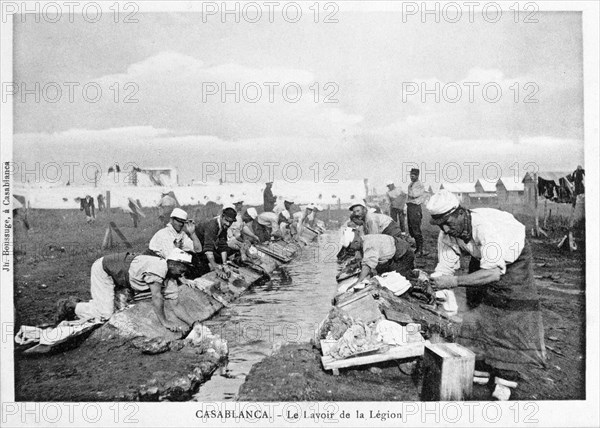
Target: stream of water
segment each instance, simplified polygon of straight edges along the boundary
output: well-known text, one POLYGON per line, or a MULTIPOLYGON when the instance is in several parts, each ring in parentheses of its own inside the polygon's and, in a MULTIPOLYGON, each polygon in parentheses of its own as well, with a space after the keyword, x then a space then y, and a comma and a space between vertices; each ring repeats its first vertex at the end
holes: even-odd
POLYGON ((304 247, 298 257, 285 266, 286 274, 274 273, 271 280, 264 284, 255 286, 205 324, 215 333, 227 340, 229 348, 229 363, 220 372, 216 372, 208 382, 203 384, 195 397, 195 401, 221 401, 234 400, 239 389, 253 365, 272 353, 274 349, 284 343, 308 342, 314 335, 315 329, 331 308, 331 301, 337 287, 335 279, 337 271, 336 257, 339 240, 338 233, 329 231, 319 237, 319 241, 304 247))

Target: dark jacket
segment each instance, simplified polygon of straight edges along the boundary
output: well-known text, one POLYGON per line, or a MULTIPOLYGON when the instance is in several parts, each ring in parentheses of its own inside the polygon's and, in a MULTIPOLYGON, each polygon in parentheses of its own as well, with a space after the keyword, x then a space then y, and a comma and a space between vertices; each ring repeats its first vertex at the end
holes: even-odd
POLYGON ((273 195, 272 191, 269 187, 264 190, 263 197, 264 206, 263 209, 265 211, 273 211, 275 204, 276 200, 277 200, 273 195))
POLYGON ((228 248, 227 241, 227 229, 223 227, 220 231, 219 220, 220 220, 218 216, 201 223, 196 226, 196 234, 202 245, 202 252, 205 253, 209 251, 219 253, 226 252, 228 248))

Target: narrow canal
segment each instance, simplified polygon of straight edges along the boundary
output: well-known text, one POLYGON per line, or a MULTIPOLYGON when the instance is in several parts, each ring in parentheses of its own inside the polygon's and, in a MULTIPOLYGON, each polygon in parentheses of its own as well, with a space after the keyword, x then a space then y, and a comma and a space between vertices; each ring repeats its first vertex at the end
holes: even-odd
POLYGON ((219 334, 227 340, 229 348, 229 361, 227 367, 215 373, 207 383, 203 384, 195 397, 195 401, 219 401, 234 400, 252 365, 271 354, 275 348, 285 343, 307 342, 311 339, 318 324, 327 314, 331 306, 331 301, 337 287, 335 279, 337 271, 336 257, 339 240, 338 232, 328 231, 319 237, 319 241, 302 248, 299 256, 284 267, 288 275, 274 273, 270 282, 252 288, 239 299, 223 310, 213 318, 205 323, 214 333, 219 334))

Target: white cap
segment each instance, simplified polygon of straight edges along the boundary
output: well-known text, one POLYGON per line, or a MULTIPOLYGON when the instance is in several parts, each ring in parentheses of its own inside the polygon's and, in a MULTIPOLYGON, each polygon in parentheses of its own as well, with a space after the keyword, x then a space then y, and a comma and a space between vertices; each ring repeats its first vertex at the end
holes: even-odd
POLYGON ((394 181, 393 180, 389 180, 387 181, 386 182, 386 186, 389 186, 394 184, 394 181))
POLYGON ((306 208, 307 209, 315 210, 313 209, 315 209, 315 205, 311 203, 312 204, 307 205, 306 208))
POLYGON ((258 214, 255 208, 251 207, 246 210, 246 212, 252 219, 256 219, 258 215, 258 214))
POLYGON ((342 235, 340 245, 344 248, 349 246, 352 241, 353 241, 355 236, 355 232, 352 228, 348 227, 345 227, 342 231, 342 235))
POLYGON ((178 248, 173 248, 170 252, 167 258, 167 260, 177 261, 180 262, 187 263, 191 263, 192 261, 192 256, 189 254, 178 248))
POLYGON ((426 207, 432 216, 436 216, 446 214, 451 212, 458 207, 460 203, 456 196, 452 193, 446 189, 442 189, 437 193, 432 196, 427 203, 426 207))
POLYGON ((222 206, 222 211, 223 211, 228 208, 233 210, 236 211, 235 206, 231 203, 224 203, 223 208, 222 206))
POLYGON ((176 218, 185 221, 187 221, 188 217, 187 213, 183 210, 179 208, 174 208, 170 216, 172 218, 176 218))
POLYGON ((357 206, 361 206, 365 208, 366 209, 367 207, 366 202, 363 200, 359 200, 355 202, 349 207, 349 210, 351 210, 355 207, 357 206))
POLYGON ((322 209, 321 205, 317 205, 319 204, 313 206, 313 208, 314 210, 319 211, 323 211, 323 207, 322 209))
POLYGON ((284 197, 284 201, 291 202, 289 203, 294 203, 295 199, 296 199, 295 196, 291 195, 286 195, 288 196, 284 197))

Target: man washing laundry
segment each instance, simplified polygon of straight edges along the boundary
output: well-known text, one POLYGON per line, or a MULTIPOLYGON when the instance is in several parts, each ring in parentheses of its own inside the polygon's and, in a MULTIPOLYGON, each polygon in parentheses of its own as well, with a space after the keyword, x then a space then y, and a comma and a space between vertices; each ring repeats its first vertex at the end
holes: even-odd
POLYGON ((151 291, 154 312, 162 325, 170 331, 182 331, 194 322, 194 318, 179 304, 177 279, 183 275, 191 263, 191 256, 180 249, 176 248, 169 253, 166 260, 154 256, 120 253, 104 256, 93 263, 91 270, 91 300, 87 302, 78 302, 76 298, 63 299, 58 302, 56 318, 57 323, 64 320, 83 319, 89 319, 108 320, 115 311, 115 288, 122 288, 131 289, 134 293, 151 291), (173 312, 179 321, 170 321, 165 317, 164 306, 165 299, 171 301, 173 312))
POLYGON ((510 396, 510 389, 516 387, 524 366, 543 366, 545 362, 544 333, 539 296, 533 274, 531 249, 525 237, 525 226, 516 220, 510 213, 488 208, 467 209, 461 206, 457 198, 445 189, 432 196, 426 206, 432 216, 431 223, 439 226, 441 230, 438 237, 438 263, 435 269, 439 276, 432 278, 437 289, 450 289, 466 286, 468 311, 463 315, 463 321, 457 341, 476 352, 480 364, 485 364, 495 379, 494 397, 500 400, 507 400, 510 396), (469 274, 456 274, 460 267, 460 258, 463 253, 470 254, 469 274))

